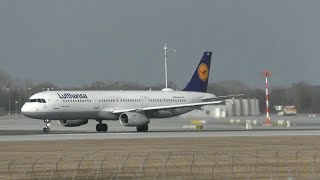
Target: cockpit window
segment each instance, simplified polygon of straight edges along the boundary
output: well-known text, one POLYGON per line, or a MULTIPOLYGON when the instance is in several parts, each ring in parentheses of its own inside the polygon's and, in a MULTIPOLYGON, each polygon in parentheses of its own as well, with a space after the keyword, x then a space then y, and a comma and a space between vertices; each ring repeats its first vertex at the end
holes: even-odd
POLYGON ((45 99, 30 99, 29 102, 35 102, 42 103, 46 103, 45 99))
POLYGON ((36 99, 30 99, 29 103, 30 102, 36 102, 38 100, 36 99))

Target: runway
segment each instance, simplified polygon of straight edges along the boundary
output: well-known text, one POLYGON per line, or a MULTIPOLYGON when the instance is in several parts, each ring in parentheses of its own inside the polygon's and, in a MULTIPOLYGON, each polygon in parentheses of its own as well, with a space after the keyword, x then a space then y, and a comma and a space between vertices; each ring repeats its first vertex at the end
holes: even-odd
MULTIPOLYGON (((31 141, 64 140, 97 139, 122 139, 145 138, 182 138, 217 137, 247 137, 254 136, 258 137, 289 136, 320 136, 320 117, 314 117, 301 116, 293 117, 273 117, 274 121, 277 118, 291 121, 292 125, 291 127, 271 127, 257 126, 250 130, 246 130, 244 125, 228 125, 227 122, 230 118, 218 119, 211 119, 207 118, 203 130, 185 129, 184 126, 189 125, 192 119, 200 119, 196 117, 184 118, 153 119, 149 125, 149 132, 143 133, 136 132, 135 127, 124 127, 117 121, 105 121, 109 127, 108 133, 97 133, 94 126, 98 123, 93 120, 87 124, 79 127, 61 127, 56 121, 52 121, 51 126, 51 134, 42 134, 43 121, 39 120, 31 119, 21 116, 4 116, 0 118, 0 141, 31 141)), ((248 119, 260 121, 264 121, 264 117, 241 117, 240 120, 244 121, 248 119)))
POLYGON ((65 134, 43 134, 21 135, 4 135, 0 136, 0 141, 41 141, 64 140, 81 140, 96 139, 94 140, 103 139, 127 139, 150 138, 192 138, 215 137, 264 137, 287 136, 320 136, 320 130, 267 130, 259 130, 257 131, 253 130, 250 131, 202 131, 194 132, 190 131, 160 132, 147 132, 143 133, 133 132, 106 133, 87 133, 65 134))

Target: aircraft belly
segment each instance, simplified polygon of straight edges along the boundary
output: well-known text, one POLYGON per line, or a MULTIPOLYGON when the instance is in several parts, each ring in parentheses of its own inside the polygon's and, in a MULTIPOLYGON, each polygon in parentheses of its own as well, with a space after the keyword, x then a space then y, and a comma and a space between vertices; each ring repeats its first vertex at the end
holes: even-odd
POLYGON ((63 111, 65 112, 58 112, 52 111, 50 112, 46 112, 45 116, 46 117, 42 119, 58 120, 65 119, 69 120, 76 119, 96 119, 97 115, 97 112, 93 111, 82 111, 74 112, 68 111, 70 112, 63 111))

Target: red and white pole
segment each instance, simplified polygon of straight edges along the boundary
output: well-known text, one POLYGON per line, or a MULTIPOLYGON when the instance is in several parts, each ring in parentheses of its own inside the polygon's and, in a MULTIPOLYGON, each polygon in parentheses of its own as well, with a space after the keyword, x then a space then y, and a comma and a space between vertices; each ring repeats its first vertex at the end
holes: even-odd
POLYGON ((271 72, 269 71, 264 71, 263 74, 266 79, 266 124, 269 125, 271 124, 270 120, 269 109, 269 95, 268 90, 269 86, 268 81, 268 76, 269 78, 271 76, 271 72))

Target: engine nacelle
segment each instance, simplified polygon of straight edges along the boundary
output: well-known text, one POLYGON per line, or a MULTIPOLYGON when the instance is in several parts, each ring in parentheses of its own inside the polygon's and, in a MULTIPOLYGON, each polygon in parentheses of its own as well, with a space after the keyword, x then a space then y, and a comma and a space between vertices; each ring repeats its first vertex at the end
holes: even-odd
POLYGON ((150 121, 150 120, 146 115, 142 113, 132 112, 125 112, 120 115, 119 118, 120 123, 124 126, 140 126, 148 124, 150 121))
POLYGON ((58 122, 61 126, 68 127, 74 127, 83 125, 88 123, 88 119, 79 119, 77 120, 58 120, 58 122))

